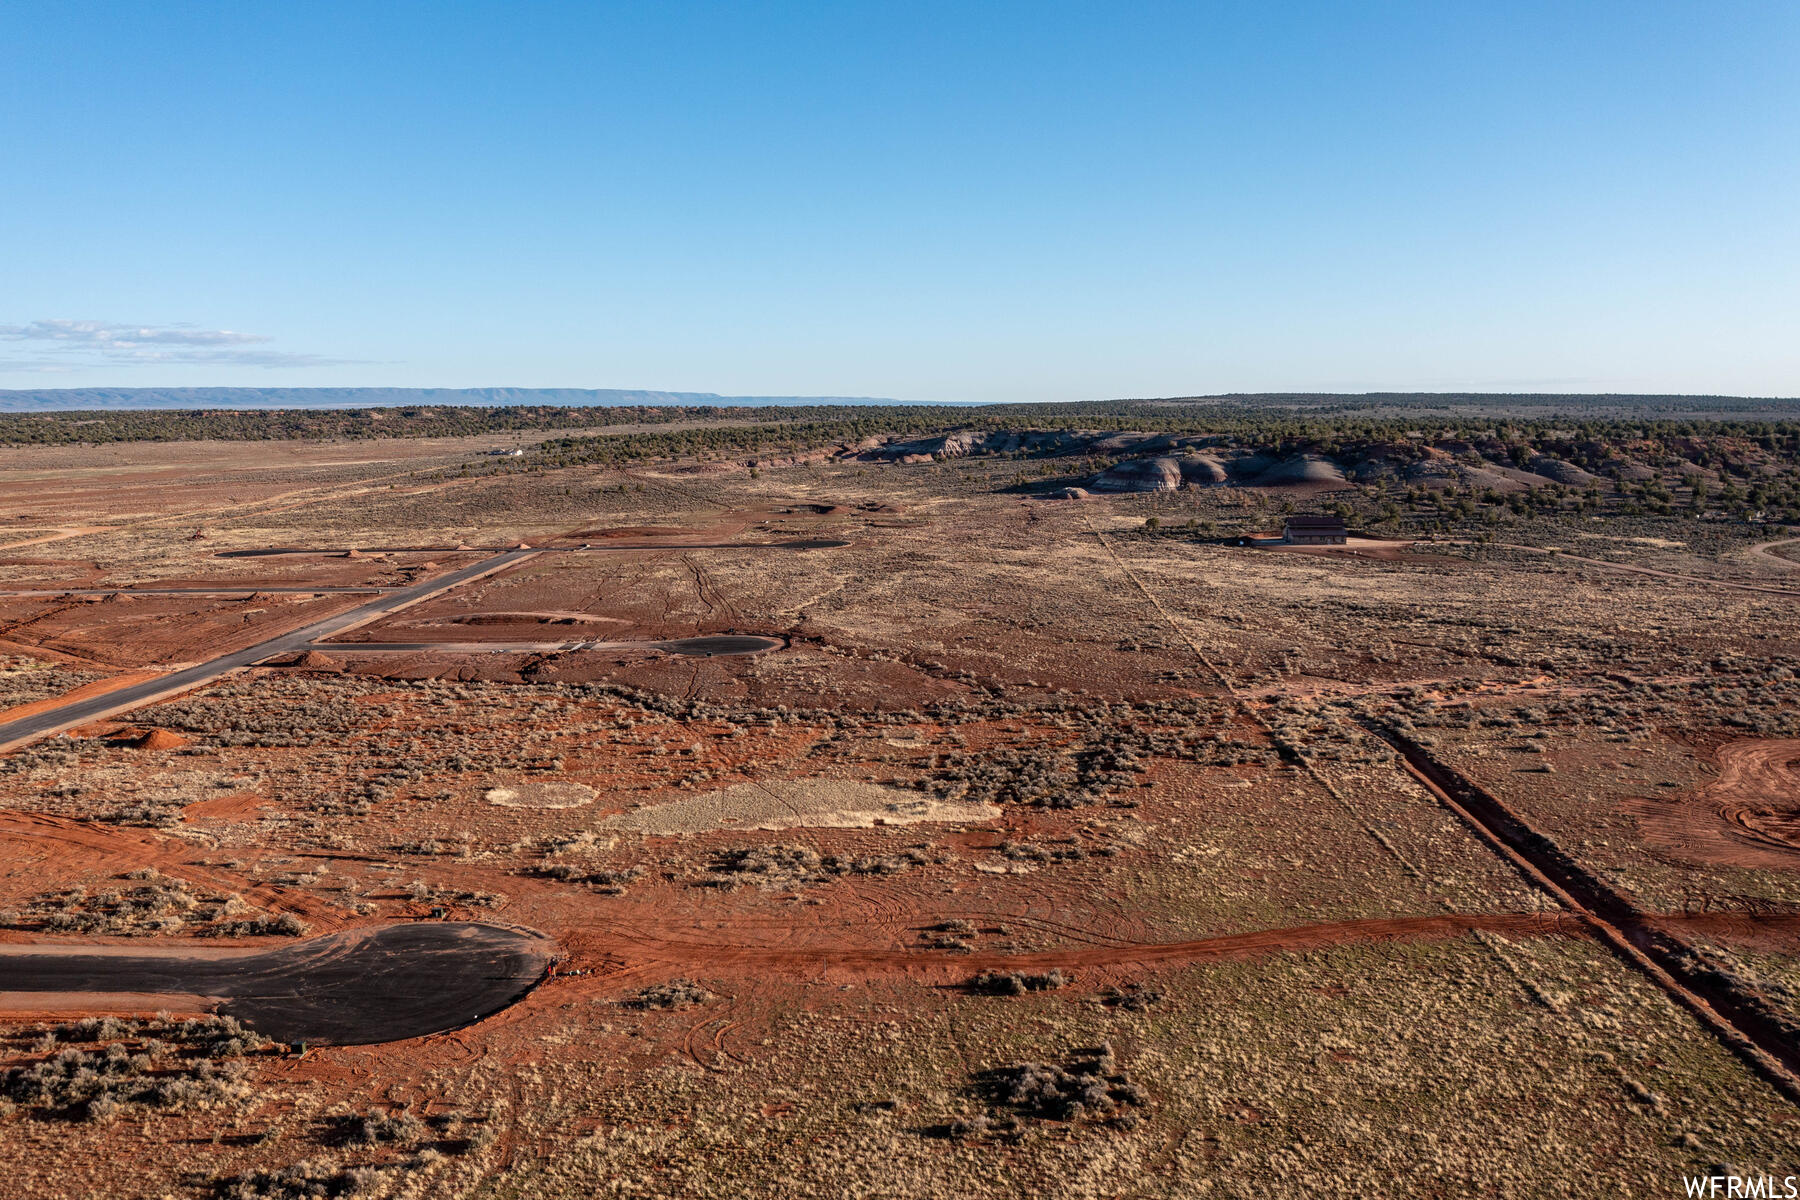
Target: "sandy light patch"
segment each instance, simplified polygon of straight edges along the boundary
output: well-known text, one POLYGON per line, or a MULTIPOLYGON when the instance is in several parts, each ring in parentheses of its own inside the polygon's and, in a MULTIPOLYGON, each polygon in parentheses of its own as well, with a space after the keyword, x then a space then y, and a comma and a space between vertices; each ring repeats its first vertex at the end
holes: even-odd
POLYGON ((674 835, 728 829, 783 830, 793 828, 869 828, 879 825, 984 821, 1000 815, 996 807, 984 804, 954 803, 935 800, 909 790, 852 780, 810 779, 739 785, 696 797, 611 816, 601 822, 601 828, 655 835, 674 835))
POLYGON ((594 789, 582 784, 566 782, 518 782, 487 789, 482 796, 486 801, 497 806, 513 808, 548 809, 562 809, 580 807, 591 802, 596 794, 594 789))

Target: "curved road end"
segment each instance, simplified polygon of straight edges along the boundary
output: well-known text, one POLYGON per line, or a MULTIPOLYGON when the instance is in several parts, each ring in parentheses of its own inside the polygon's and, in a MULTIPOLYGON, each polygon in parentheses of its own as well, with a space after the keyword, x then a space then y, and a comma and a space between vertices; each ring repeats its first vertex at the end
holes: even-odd
POLYGON ((357 1045, 403 1040, 467 1026, 515 1004, 546 978, 555 947, 549 937, 527 930, 460 922, 416 922, 328 935, 268 950, 224 954, 195 947, 191 953, 134 954, 131 947, 34 944, 0 946, 0 971, 4 992, 24 999, 34 993, 153 994, 209 998, 217 1012, 236 1017, 265 1036, 281 1041, 357 1045))

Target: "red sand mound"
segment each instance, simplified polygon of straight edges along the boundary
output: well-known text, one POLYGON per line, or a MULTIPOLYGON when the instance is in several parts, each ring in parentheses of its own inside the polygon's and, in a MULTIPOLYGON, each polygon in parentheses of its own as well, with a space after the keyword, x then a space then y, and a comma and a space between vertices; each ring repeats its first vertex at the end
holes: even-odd
POLYGON ((153 729, 132 740, 129 744, 138 749, 158 751, 167 751, 177 749, 189 744, 189 739, 181 735, 165 729, 153 729))

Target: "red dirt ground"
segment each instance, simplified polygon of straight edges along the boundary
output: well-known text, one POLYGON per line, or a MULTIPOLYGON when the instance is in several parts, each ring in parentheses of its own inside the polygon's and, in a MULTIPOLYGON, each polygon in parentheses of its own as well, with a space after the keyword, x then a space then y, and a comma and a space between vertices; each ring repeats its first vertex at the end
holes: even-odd
POLYGON ((1701 792, 1668 800, 1639 799, 1628 805, 1650 843, 1691 860, 1760 869, 1800 870, 1800 739, 1746 739, 1725 744, 1717 750, 1718 778, 1701 792))

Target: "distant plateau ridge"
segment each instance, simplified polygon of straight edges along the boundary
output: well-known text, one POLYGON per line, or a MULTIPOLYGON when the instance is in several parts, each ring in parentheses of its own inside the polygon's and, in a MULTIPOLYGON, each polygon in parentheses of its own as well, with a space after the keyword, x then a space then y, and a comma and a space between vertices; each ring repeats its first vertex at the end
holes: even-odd
POLYGON ((0 412, 36 412, 80 410, 389 408, 426 405, 604 407, 659 406, 745 406, 823 404, 895 404, 904 402, 883 398, 827 396, 724 396, 718 394, 646 390, 500 387, 459 389, 439 388, 331 387, 148 387, 144 388, 0 389, 0 412))

